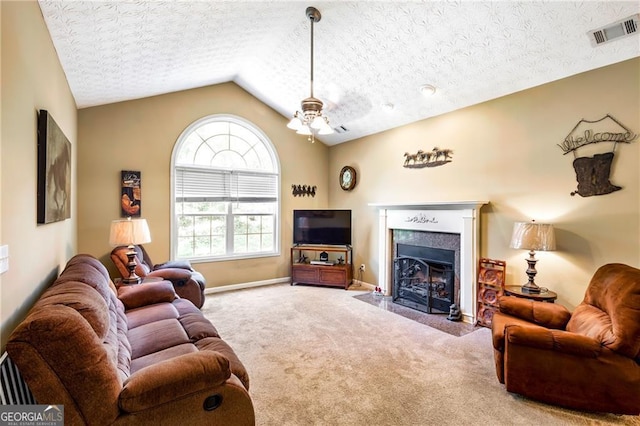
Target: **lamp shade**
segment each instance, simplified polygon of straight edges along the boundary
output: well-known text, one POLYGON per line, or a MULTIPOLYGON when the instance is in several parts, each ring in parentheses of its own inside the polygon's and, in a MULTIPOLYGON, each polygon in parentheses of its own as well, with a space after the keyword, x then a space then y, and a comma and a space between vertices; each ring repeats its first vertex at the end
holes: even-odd
POLYGON ((510 246, 511 248, 532 250, 539 251, 551 251, 556 249, 555 234, 553 225, 533 222, 516 222, 514 225, 510 246))
POLYGON ((115 220, 111 222, 109 242, 111 246, 132 245, 145 244, 151 242, 150 231, 146 219, 129 219, 115 220))

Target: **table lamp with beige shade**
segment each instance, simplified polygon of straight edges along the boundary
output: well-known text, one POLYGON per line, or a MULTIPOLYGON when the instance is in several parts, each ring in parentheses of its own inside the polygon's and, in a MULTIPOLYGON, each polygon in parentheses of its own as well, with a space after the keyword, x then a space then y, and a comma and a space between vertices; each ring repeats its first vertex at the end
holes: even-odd
POLYGON ((535 266, 538 260, 535 257, 535 251, 551 251, 556 249, 555 235, 553 225, 549 224, 543 224, 533 221, 529 222, 516 222, 514 225, 510 246, 512 248, 529 250, 529 257, 526 259, 528 266, 526 273, 528 277, 528 282, 522 286, 522 291, 530 293, 540 293, 541 289, 535 282, 535 276, 537 273, 535 266))
POLYGON ((127 253, 128 262, 127 267, 129 273, 128 277, 123 278, 122 282, 125 284, 139 284, 142 280, 135 272, 136 263, 135 259, 136 253, 134 245, 145 244, 151 242, 150 231, 146 219, 134 219, 130 218, 111 221, 110 234, 109 242, 111 246, 128 246, 129 251, 127 253))

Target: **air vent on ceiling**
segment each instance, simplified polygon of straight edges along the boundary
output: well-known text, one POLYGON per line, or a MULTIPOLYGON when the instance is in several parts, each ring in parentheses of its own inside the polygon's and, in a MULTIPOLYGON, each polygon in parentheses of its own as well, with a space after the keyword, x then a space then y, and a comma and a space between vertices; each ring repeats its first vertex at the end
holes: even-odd
POLYGON ((593 47, 619 38, 629 36, 637 33, 638 29, 638 25, 640 18, 640 14, 636 14, 624 19, 608 25, 605 27, 594 30, 588 32, 593 47))
POLYGON ((344 125, 341 125, 336 127, 335 126, 334 131, 337 133, 345 133, 349 131, 344 125))

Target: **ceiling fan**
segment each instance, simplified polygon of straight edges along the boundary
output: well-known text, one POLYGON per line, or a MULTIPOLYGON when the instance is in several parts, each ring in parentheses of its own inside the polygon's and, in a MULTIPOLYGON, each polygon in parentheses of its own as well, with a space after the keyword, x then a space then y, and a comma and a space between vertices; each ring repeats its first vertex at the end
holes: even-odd
POLYGON ((344 124, 348 119, 354 119, 354 113, 364 117, 372 108, 371 100, 351 90, 344 92, 334 84, 329 92, 327 105, 314 96, 314 23, 321 21, 321 12, 314 7, 308 7, 305 13, 310 22, 310 96, 301 101, 301 111, 296 111, 286 127, 295 130, 298 134, 307 135, 309 141, 313 143, 316 135, 328 135, 336 132, 343 133, 349 130, 344 124), (330 125, 329 114, 332 118, 334 128, 330 125))

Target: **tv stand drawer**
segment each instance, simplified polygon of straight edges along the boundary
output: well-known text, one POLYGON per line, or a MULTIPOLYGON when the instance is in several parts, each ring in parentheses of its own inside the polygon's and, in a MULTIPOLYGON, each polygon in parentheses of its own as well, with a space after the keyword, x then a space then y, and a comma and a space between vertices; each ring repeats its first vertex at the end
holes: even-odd
POLYGON ((334 285, 343 286, 346 280, 346 271, 344 268, 332 267, 319 268, 319 280, 321 284, 328 285, 334 285))
POLYGON ((310 265, 293 265, 292 272, 292 282, 311 283, 315 283, 319 281, 319 275, 318 271, 319 267, 314 266, 310 265))

